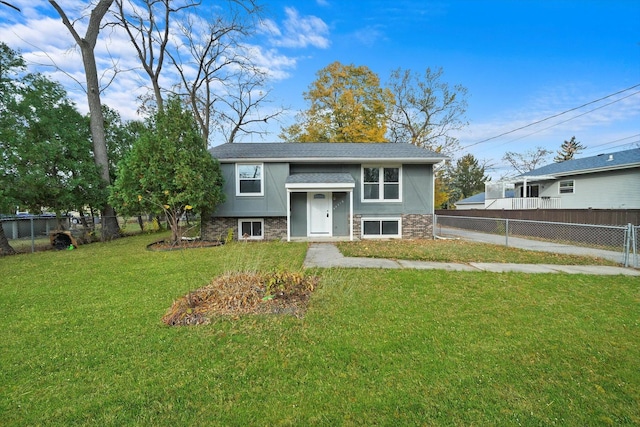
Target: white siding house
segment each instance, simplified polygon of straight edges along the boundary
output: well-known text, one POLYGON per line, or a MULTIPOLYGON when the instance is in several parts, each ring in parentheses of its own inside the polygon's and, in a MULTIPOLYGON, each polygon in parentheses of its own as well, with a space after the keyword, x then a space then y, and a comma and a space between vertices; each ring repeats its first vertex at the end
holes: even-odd
POLYGON ((628 150, 550 164, 508 180, 486 183, 487 190, 485 196, 484 209, 640 209, 640 148, 628 150), (511 198, 506 196, 507 190, 513 190, 516 195, 511 198))

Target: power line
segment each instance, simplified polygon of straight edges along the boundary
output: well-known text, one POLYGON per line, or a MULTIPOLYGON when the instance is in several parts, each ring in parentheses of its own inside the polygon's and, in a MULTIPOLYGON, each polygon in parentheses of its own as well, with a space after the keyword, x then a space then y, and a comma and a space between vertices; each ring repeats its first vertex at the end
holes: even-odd
POLYGON ((504 145, 530 136, 559 125, 570 121, 583 116, 592 112, 603 108, 613 104, 640 93, 640 90, 631 94, 597 107, 577 115, 565 120, 555 123, 552 125, 543 128, 528 134, 524 135, 501 144, 499 145, 504 145))
MULTIPOLYGON (((584 152, 597 151, 596 148, 601 147, 619 142, 640 136, 640 132, 639 134, 636 134, 625 137, 610 141, 598 144, 592 145, 590 145, 586 148, 585 148, 584 152)), ((636 141, 632 141, 621 145, 623 146, 632 144, 638 142, 636 141)))
POLYGON ((624 92, 640 87, 640 83, 635 85, 627 88, 603 97, 576 107, 564 111, 534 122, 528 124, 506 132, 500 134, 468 145, 462 148, 464 149, 490 141, 498 138, 518 131, 538 124, 560 116, 579 109, 592 104, 596 103, 624 92))

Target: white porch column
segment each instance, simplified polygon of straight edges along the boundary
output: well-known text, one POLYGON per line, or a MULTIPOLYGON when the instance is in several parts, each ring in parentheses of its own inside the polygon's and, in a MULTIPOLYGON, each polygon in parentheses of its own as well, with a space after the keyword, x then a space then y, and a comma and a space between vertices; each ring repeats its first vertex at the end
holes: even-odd
POLYGON ((291 224, 291 216, 290 201, 290 197, 291 191, 287 189, 287 208, 286 206, 287 212, 287 242, 290 242, 291 224))

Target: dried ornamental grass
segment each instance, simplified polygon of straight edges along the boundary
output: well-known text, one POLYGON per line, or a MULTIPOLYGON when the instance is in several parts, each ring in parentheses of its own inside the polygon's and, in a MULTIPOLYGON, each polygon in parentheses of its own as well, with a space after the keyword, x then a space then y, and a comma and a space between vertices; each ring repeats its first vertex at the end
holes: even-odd
POLYGON ((275 314, 289 314, 302 317, 310 296, 318 284, 319 279, 315 276, 305 276, 300 273, 287 272, 261 273, 240 272, 225 274, 215 279, 206 286, 191 292, 177 300, 163 317, 161 321, 170 326, 207 324, 211 317, 218 315, 275 314))

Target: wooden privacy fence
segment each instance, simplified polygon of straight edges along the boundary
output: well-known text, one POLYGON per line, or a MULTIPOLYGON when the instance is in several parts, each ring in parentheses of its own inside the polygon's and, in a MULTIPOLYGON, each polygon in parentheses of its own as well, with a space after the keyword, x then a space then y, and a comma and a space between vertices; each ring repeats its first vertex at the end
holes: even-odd
POLYGON ((640 225, 640 209, 542 209, 500 210, 467 209, 465 210, 435 210, 436 215, 510 219, 566 223, 581 224, 606 225, 615 225, 626 226, 630 223, 634 225, 640 225))

